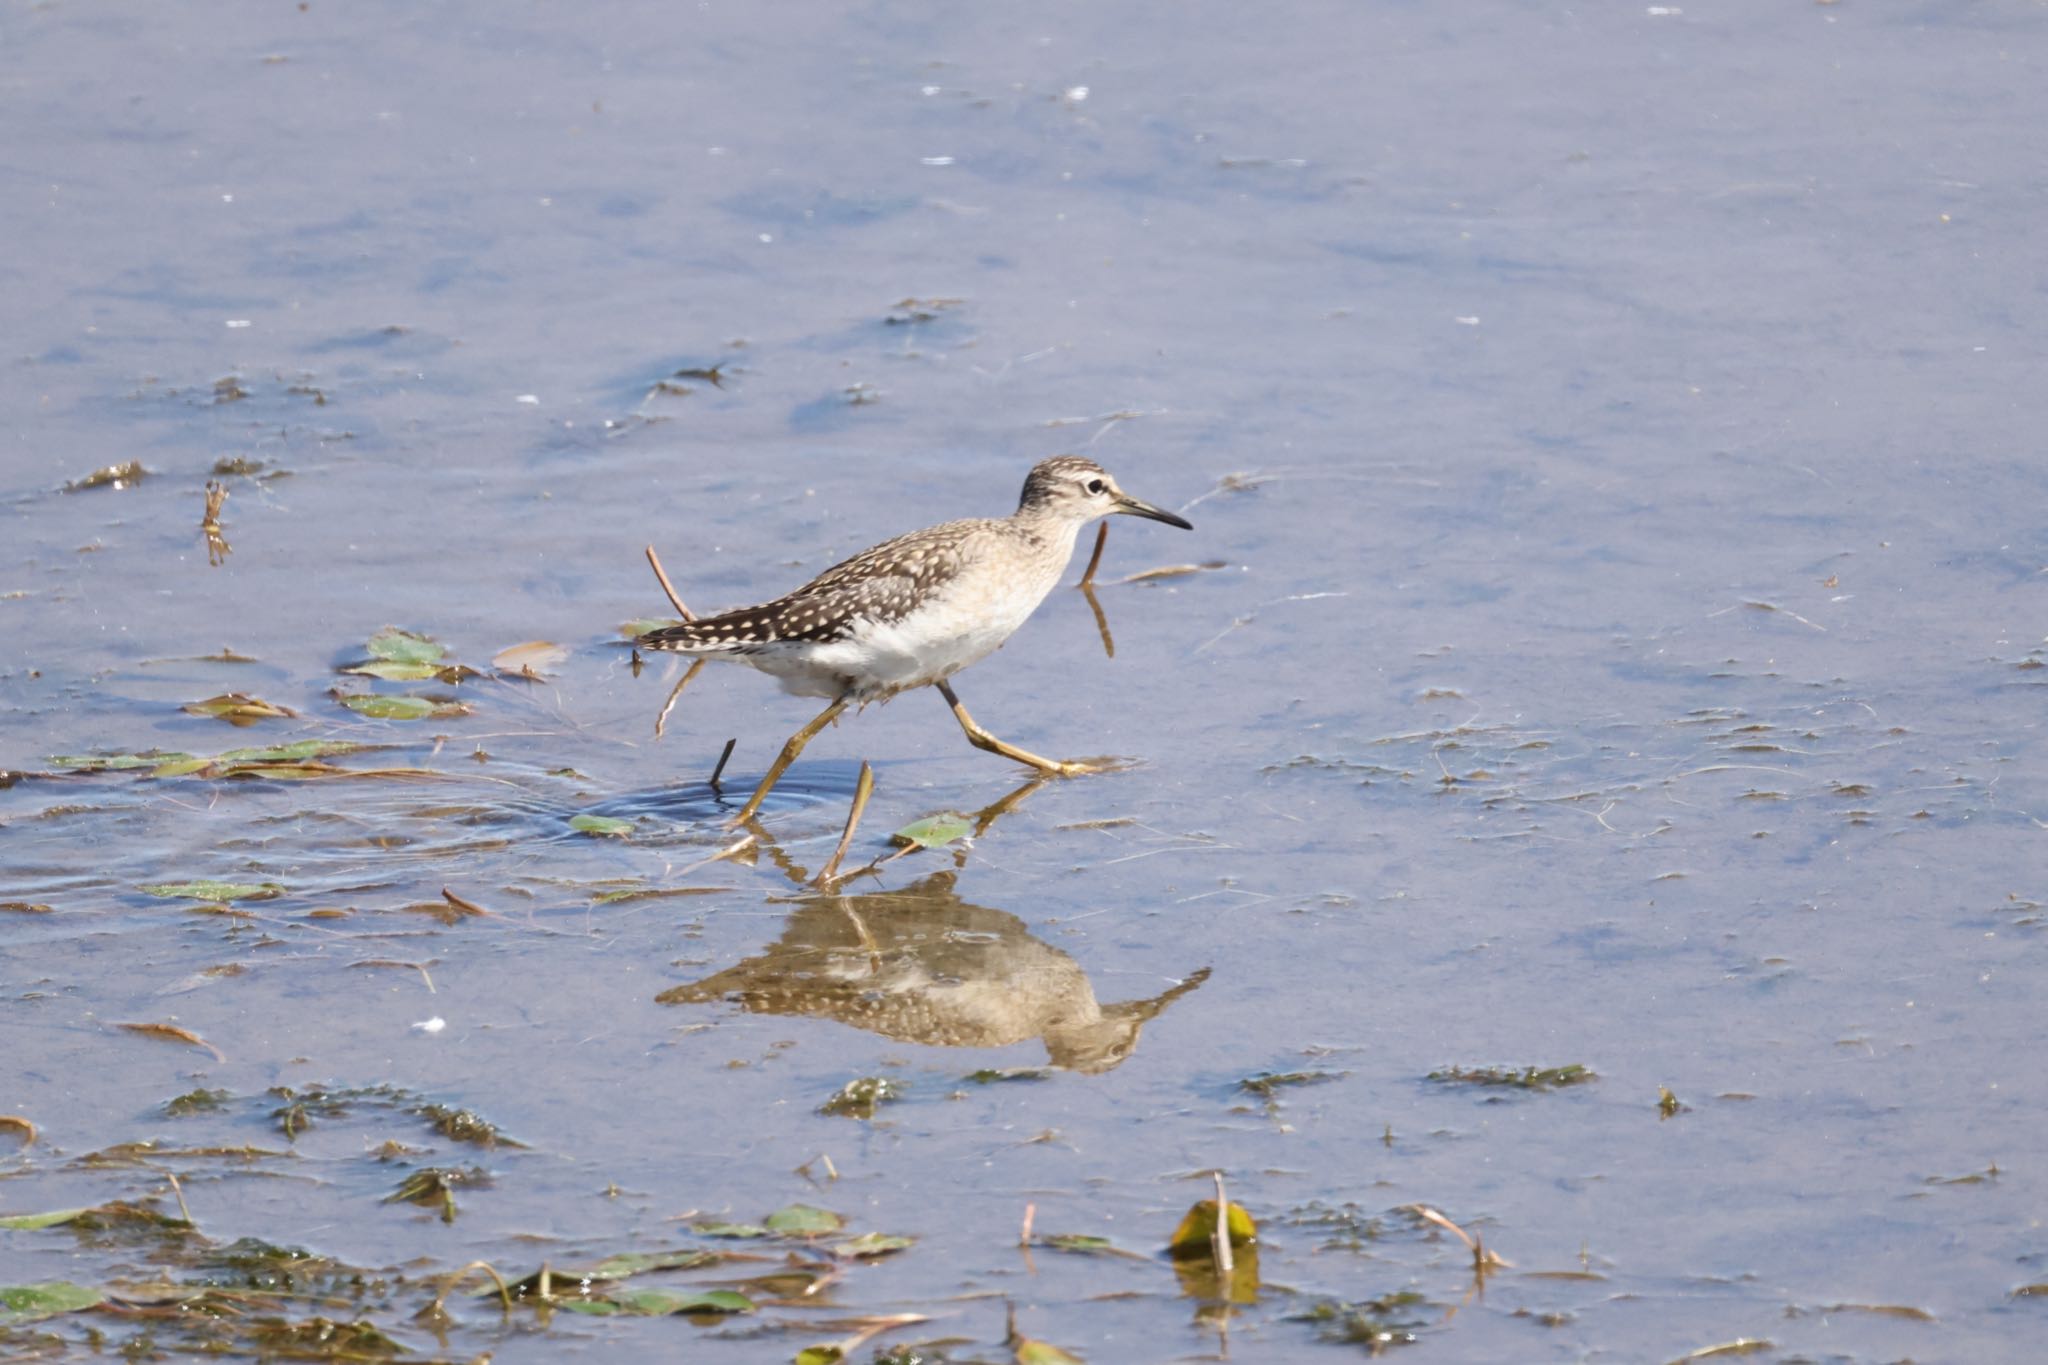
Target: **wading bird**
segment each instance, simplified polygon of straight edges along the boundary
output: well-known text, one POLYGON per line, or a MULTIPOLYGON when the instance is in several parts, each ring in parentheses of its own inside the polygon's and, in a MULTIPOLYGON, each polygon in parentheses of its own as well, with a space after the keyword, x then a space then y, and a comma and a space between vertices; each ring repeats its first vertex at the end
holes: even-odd
POLYGON ((1129 514, 1192 530, 1186 519, 1124 493, 1104 468, 1082 457, 1060 456, 1041 461, 1028 474, 1017 511, 1007 518, 956 520, 897 537, 837 564, 797 590, 767 603, 649 632, 637 638, 640 648, 744 663, 773 676, 793 695, 829 698, 828 707, 791 737, 735 821, 749 820, 806 744, 849 705, 883 701, 917 687, 937 686, 972 744, 1052 775, 1069 776, 1100 770, 1103 765, 1043 758, 1000 740, 974 721, 947 680, 1001 646, 1027 619, 1062 576, 1082 526, 1104 515, 1129 514))

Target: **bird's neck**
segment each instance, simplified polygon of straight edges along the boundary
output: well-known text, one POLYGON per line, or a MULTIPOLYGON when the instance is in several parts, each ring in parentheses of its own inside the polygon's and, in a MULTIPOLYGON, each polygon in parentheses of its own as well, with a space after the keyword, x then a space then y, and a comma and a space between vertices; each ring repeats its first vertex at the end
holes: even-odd
POLYGON ((1040 505, 1024 504, 1009 520, 1019 532, 1043 545, 1056 554, 1062 563, 1070 556, 1082 522, 1060 515, 1040 505))

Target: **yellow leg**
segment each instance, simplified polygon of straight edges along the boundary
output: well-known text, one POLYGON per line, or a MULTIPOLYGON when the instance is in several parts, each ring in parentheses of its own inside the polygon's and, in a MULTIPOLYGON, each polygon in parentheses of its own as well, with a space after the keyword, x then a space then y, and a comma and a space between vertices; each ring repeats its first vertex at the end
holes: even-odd
POLYGON ((936 685, 952 710, 971 744, 978 748, 998 754, 1029 766, 1043 773, 1062 776, 1073 776, 1098 771, 1097 767, 1087 763, 1047 759, 1002 741, 975 722, 948 683, 942 679, 936 685))
POLYGON ((811 739, 839 716, 849 702, 843 698, 833 702, 814 719, 790 738, 762 781, 741 811, 730 823, 735 824, 745 823, 753 818, 762 802, 811 739))

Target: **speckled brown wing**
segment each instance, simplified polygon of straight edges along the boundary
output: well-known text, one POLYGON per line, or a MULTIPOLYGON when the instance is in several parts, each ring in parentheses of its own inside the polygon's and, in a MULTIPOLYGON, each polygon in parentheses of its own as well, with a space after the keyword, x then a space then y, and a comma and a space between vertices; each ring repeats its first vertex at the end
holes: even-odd
POLYGON ((636 641, 642 648, 690 653, 748 653, 779 643, 828 643, 845 637, 856 620, 898 623, 942 585, 959 574, 965 562, 964 545, 986 523, 972 520, 944 524, 881 543, 828 569, 799 589, 768 603, 650 632, 636 641))

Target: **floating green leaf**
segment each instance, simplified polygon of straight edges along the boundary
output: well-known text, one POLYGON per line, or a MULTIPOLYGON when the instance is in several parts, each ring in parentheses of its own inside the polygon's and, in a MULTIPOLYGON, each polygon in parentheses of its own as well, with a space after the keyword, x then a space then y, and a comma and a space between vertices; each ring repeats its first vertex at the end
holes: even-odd
POLYGON ((192 756, 182 752, 161 751, 153 749, 134 753, 121 753, 101 755, 67 755, 51 756, 48 760, 53 766, 63 769, 87 772, 114 771, 150 767, 167 762, 188 759, 192 756))
POLYGON ((637 638, 653 631, 678 625, 685 624, 679 617, 659 617, 657 618, 639 618, 622 624, 619 629, 622 636, 630 638, 637 638))
POLYGON ((401 663, 432 664, 444 658, 447 652, 445 647, 425 636, 398 628, 388 626, 375 633, 367 642, 368 653, 375 659, 401 663))
POLYGON ((219 718, 238 726, 245 726, 264 719, 293 718, 298 714, 289 709, 242 693, 227 693, 185 705, 182 710, 190 714, 219 718))
POLYGON ((1423 1296, 1413 1291, 1397 1291, 1366 1302, 1355 1304, 1331 1300, 1320 1302, 1303 1312, 1291 1315, 1293 1320, 1319 1324, 1318 1336, 1328 1342, 1366 1346, 1375 1355, 1389 1346, 1414 1342, 1415 1330, 1423 1325, 1421 1320, 1410 1315, 1408 1311, 1424 1302, 1423 1296))
POLYGON ((1237 1088, 1268 1099, 1283 1087, 1319 1084, 1341 1079, 1346 1073, 1336 1073, 1324 1071, 1301 1071, 1285 1073, 1258 1073, 1240 1080, 1237 1088))
MULTIPOLYGON (((650 1253, 626 1253, 610 1256, 580 1274, 581 1278, 595 1281, 624 1279, 636 1274, 664 1270, 693 1270, 716 1264, 724 1259, 719 1253, 697 1249, 650 1253)), ((555 1271, 556 1278, 563 1278, 574 1272, 555 1271)))
POLYGON ((916 1238, 907 1236, 870 1232, 837 1245, 836 1251, 843 1256, 863 1259, 880 1257, 915 1246, 916 1238))
POLYGON ((309 739, 283 745, 229 750, 214 756, 213 762, 257 763, 276 762, 295 762, 356 752, 376 747, 359 741, 309 739))
POLYGON ((339 697, 341 704, 360 714, 371 718, 408 720, 449 718, 470 714, 471 707, 463 703, 451 701, 438 702, 427 698, 408 696, 386 696, 370 694, 347 694, 339 697))
POLYGON ((578 1300, 573 1298, 558 1300, 556 1306, 580 1312, 598 1315, 621 1313, 636 1316, 658 1316, 680 1314, 741 1314, 755 1311, 755 1304, 744 1295, 730 1290, 683 1291, 657 1288, 630 1288, 614 1292, 601 1299, 578 1300))
POLYGON ((930 849, 942 847, 965 837, 972 832, 973 823, 967 816, 949 812, 920 819, 894 832, 890 839, 900 845, 930 849))
POLYGON ((828 1235, 843 1227, 845 1221, 841 1215, 815 1206, 797 1203, 785 1207, 769 1215, 764 1224, 770 1232, 786 1236, 807 1238, 828 1235))
MULTIPOLYGON (((1169 1239, 1168 1250, 1174 1258, 1210 1257, 1217 1223, 1217 1207, 1215 1199, 1205 1199, 1192 1206, 1169 1239)), ((1230 1241, 1233 1247, 1246 1245, 1256 1240, 1257 1230, 1253 1219, 1240 1204, 1233 1202, 1229 1206, 1227 1222, 1230 1241)))
POLYGON ((770 1229, 758 1225, 723 1222, 705 1222, 692 1225, 698 1235, 709 1238, 740 1239, 757 1239, 771 1236, 770 1229))
POLYGON ((378 659, 343 668, 342 672, 353 675, 366 676, 388 681, 420 681, 439 678, 444 672, 444 666, 436 663, 378 659))
POLYGON ((633 822, 619 818, 588 814, 578 814, 570 819, 569 824, 572 829, 585 834, 596 836, 624 837, 633 832, 633 822))
POLYGON ((429 1208, 438 1207, 443 1221, 452 1224, 456 1216, 455 1189, 462 1185, 476 1186, 490 1183, 488 1173, 477 1166, 464 1168, 422 1168, 411 1173, 383 1203, 406 1202, 429 1208))
POLYGON ((161 764, 151 770, 149 776, 153 778, 168 778, 188 775, 211 766, 214 760, 202 757, 185 757, 161 764))
POLYGON ((1018 1341, 1015 1347, 1015 1359, 1018 1365, 1082 1365, 1080 1358, 1055 1345, 1047 1342, 1027 1338, 1018 1341))
POLYGON ((94 1307, 106 1301, 106 1294, 99 1289, 68 1282, 56 1281, 0 1287, 0 1325, 15 1325, 94 1307))
POLYGON ((793 1359, 793 1365, 837 1365, 845 1359, 845 1353, 841 1347, 831 1344, 824 1344, 803 1348, 793 1359))
POLYGON ((472 1110, 453 1107, 434 1102, 423 1102, 410 1106, 409 1112, 427 1121, 436 1132, 452 1140, 490 1148, 501 1146, 524 1149, 526 1144, 505 1136, 495 1125, 472 1110))
POLYGON ((818 1108, 819 1114, 871 1120, 880 1106, 901 1099, 905 1088, 893 1079, 885 1077, 862 1077, 849 1082, 818 1108))
POLYGON ((147 477, 149 473, 139 460, 131 460, 102 467, 65 485, 66 491, 79 491, 105 487, 120 490, 127 488, 147 477))
POLYGON ((23 1230, 38 1230, 67 1223, 90 1211, 90 1206, 33 1214, 0 1216, 0 1229, 23 1230))
POLYGON ((1049 1068, 1039 1067, 1014 1067, 1010 1068, 982 1068, 968 1074, 964 1079, 968 1082, 981 1085, 1018 1081, 1039 1081, 1048 1079, 1051 1073, 1049 1068))
POLYGON ((1532 1066, 1518 1069, 1511 1067, 1446 1067, 1429 1073, 1427 1079, 1445 1084, 1461 1084, 1543 1091, 1589 1082, 1597 1076, 1581 1063, 1562 1066, 1542 1068, 1532 1066))
POLYGON ((223 1108, 232 1095, 228 1090, 200 1088, 175 1097, 164 1104, 164 1113, 170 1117, 180 1117, 199 1113, 214 1112, 223 1108))
POLYGON ((158 898, 196 900, 219 903, 249 900, 268 900, 284 895, 287 891, 283 885, 271 882, 252 884, 229 883, 220 881, 203 880, 183 883, 151 884, 137 887, 144 893, 158 898))
POLYGON ((755 1304, 746 1295, 730 1290, 706 1290, 676 1295, 682 1301, 670 1311, 677 1313, 702 1313, 733 1314, 755 1312, 755 1304))

